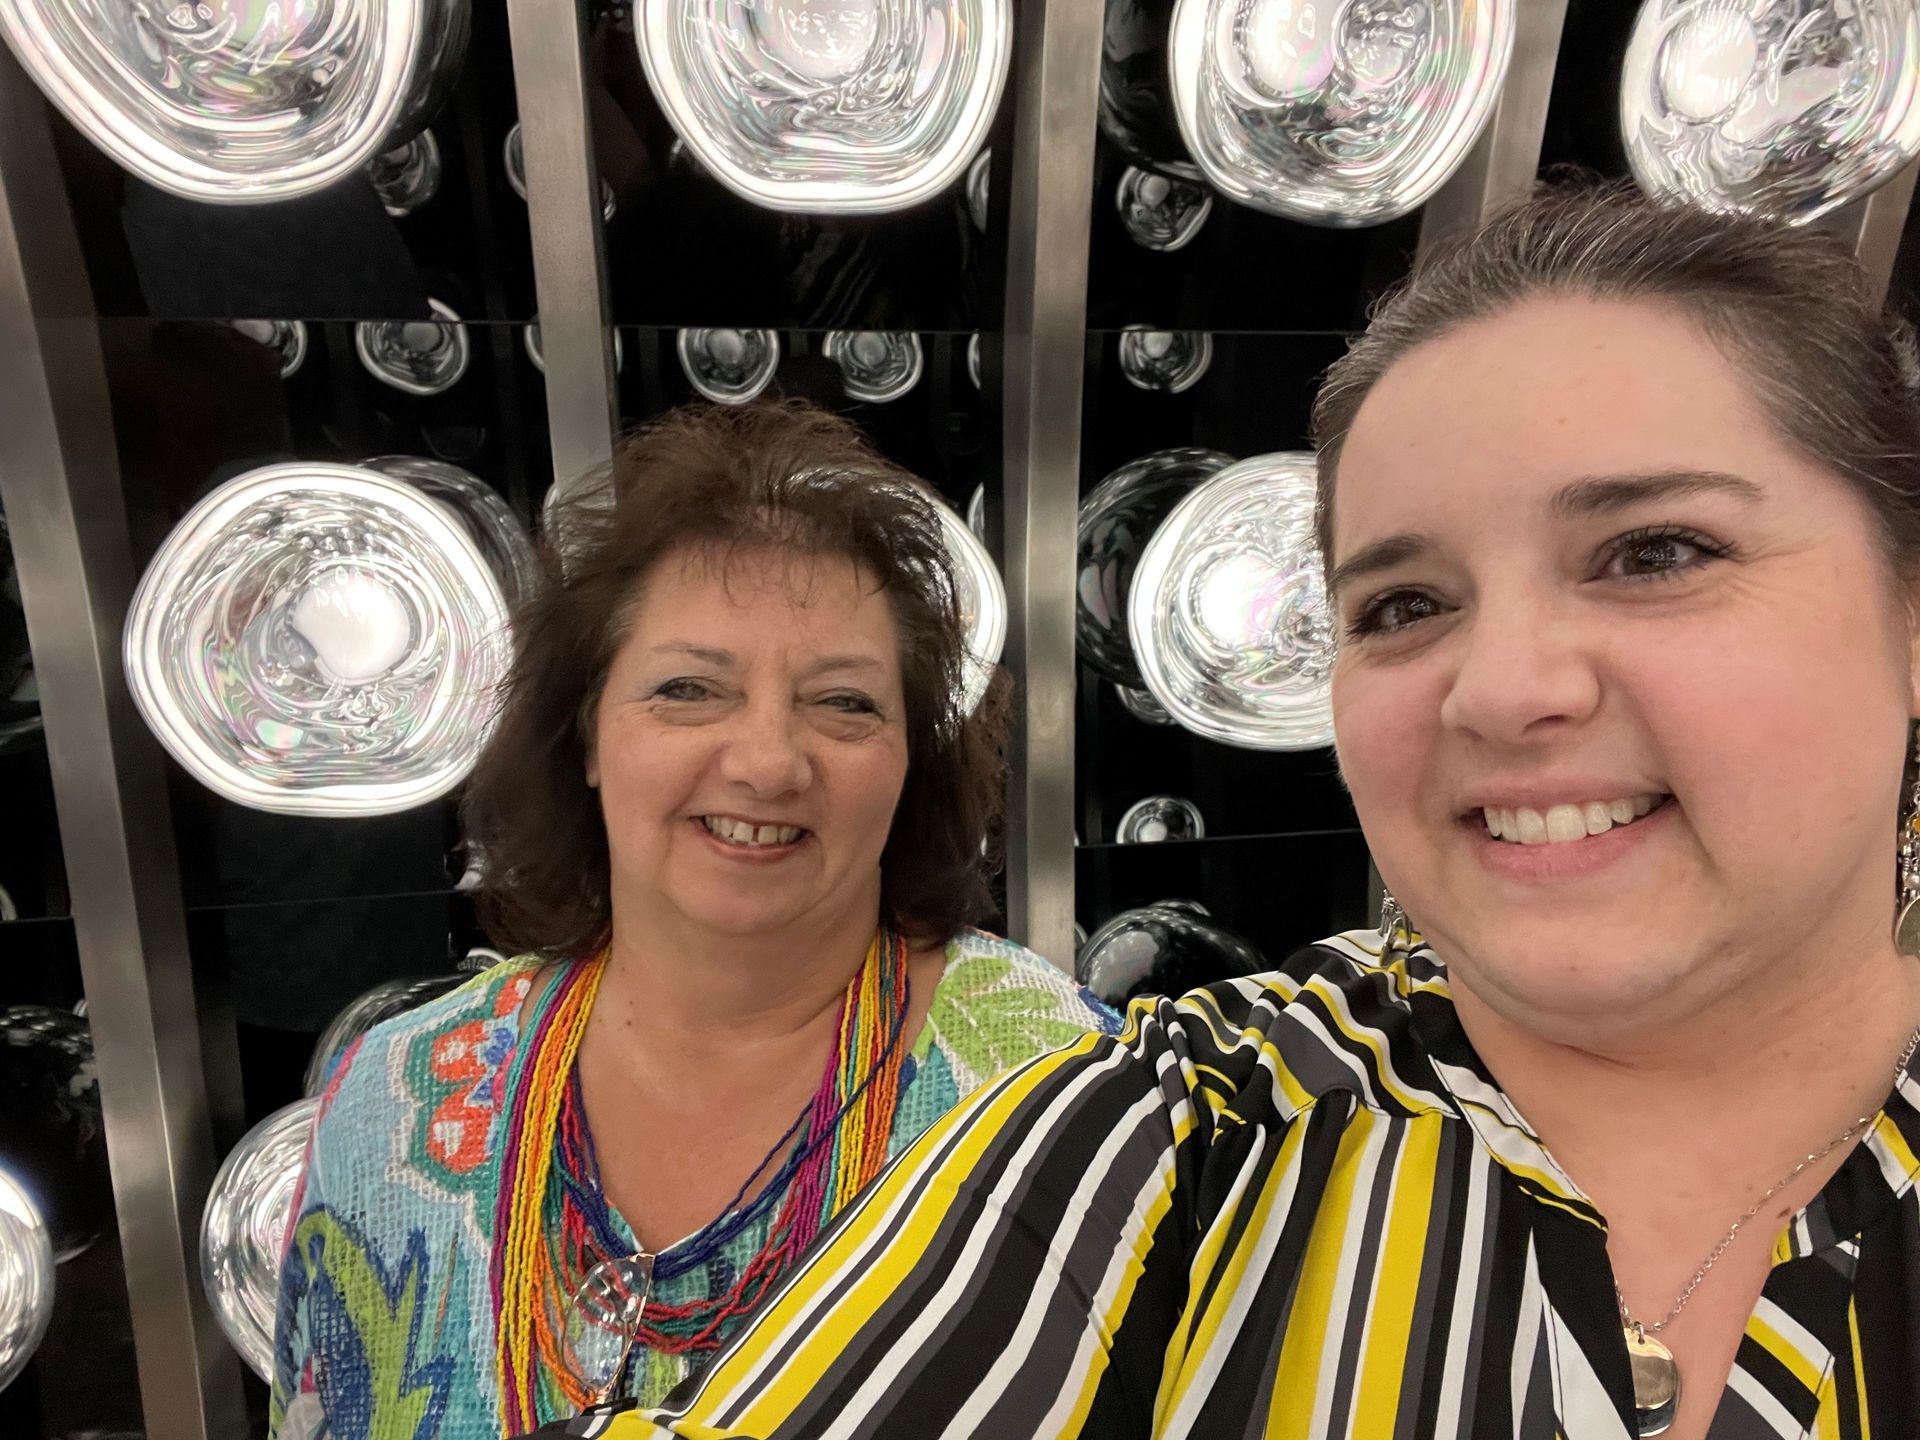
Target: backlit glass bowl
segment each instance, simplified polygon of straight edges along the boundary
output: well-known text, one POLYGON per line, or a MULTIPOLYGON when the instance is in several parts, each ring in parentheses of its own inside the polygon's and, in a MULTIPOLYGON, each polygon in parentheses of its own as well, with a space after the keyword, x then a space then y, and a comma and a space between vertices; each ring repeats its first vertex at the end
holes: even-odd
POLYGON ((304 363, 308 349, 308 332, 303 322, 296 320, 259 320, 243 319, 230 322, 234 329, 276 352, 279 358, 279 372, 282 379, 289 378, 299 370, 304 363))
POLYGON ((430 130, 425 130, 404 144, 375 156, 366 167, 368 178, 388 215, 397 218, 404 218, 428 203, 437 192, 443 172, 439 144, 430 130))
POLYGON ((818 213, 868 213, 895 210, 928 198, 955 181, 984 142, 1008 74, 1013 11, 1009 0, 712 0, 642 0, 636 7, 636 39, 651 88, 679 136, 704 168, 740 196, 772 209, 818 213))
POLYGON ((846 393, 850 398, 875 403, 891 402, 909 392, 921 377, 924 361, 920 339, 914 332, 830 331, 823 344, 824 354, 840 368, 846 393))
POLYGON ((1322 563, 1314 540, 1315 470, 1310 453, 1273 453, 1241 461, 1204 481, 1176 507, 1148 542, 1133 576, 1127 614, 1133 649, 1146 686, 1177 723, 1195 733, 1244 748, 1280 750, 1316 749, 1333 741, 1330 685, 1335 635, 1328 608, 1322 563))
POLYGON ((1180 393, 1190 388, 1203 377, 1212 362, 1212 336, 1204 331, 1171 332, 1138 325, 1128 327, 1119 337, 1117 344, 1120 367, 1127 380, 1140 389, 1170 393, 1180 393))
POLYGON ((468 0, 290 0, 282 5, 210 0, 156 6, 119 0, 0 0, 0 31, 35 82, 85 136, 128 171, 159 188, 194 200, 243 203, 286 199, 323 189, 416 134, 444 100, 464 58, 470 27, 468 0))
POLYGON ((45 1222, 25 1191, 4 1170, 0 1170, 0 1390, 4 1390, 25 1368, 45 1334, 51 1316, 56 1272, 53 1252, 45 1222))
POLYGON ((1172 252, 1181 249, 1197 235, 1212 211, 1212 195, 1203 185, 1166 176, 1135 166, 1128 166, 1116 188, 1115 204, 1126 231, 1138 246, 1157 252, 1172 252))
POLYGON ((1638 184, 1651 194, 1713 210, 1758 214, 1792 222, 1807 221, 1879 188, 1920 151, 1920 0, 1647 0, 1637 18, 1621 76, 1621 124, 1629 162, 1638 184))
POLYGON ((396 979, 375 986, 344 1007, 329 1024, 316 1043, 304 1078, 303 1093, 308 1098, 319 1098, 348 1047, 375 1026, 446 994, 470 978, 478 969, 468 972, 396 979))
POLYGON ((743 404, 759 396, 773 380, 782 357, 778 333, 767 329, 693 328, 680 330, 675 341, 681 368, 694 389, 707 399, 724 404, 743 404))
POLYGON ((1177 122, 1192 155, 1212 188, 1242 203, 1299 221, 1337 227, 1379 224, 1415 210, 1457 169, 1492 113, 1510 60, 1517 0, 1176 0, 1166 60, 1177 122))
POLYGON ((371 458, 363 462, 366 468, 405 481, 446 506, 463 525, 496 578, 509 605, 531 591, 539 576, 539 563, 528 531, 500 494, 472 473, 445 461, 418 456, 394 455, 371 458))
POLYGON ((1138 801, 1123 813, 1116 827, 1116 840, 1124 845, 1203 839, 1206 833, 1203 815, 1190 800, 1175 796, 1151 796, 1138 801))
POLYGON ((296 462, 265 467, 227 481, 195 506, 163 543, 133 596, 124 638, 124 659, 131 692, 149 729, 196 780, 235 803, 278 813, 318 815, 379 814, 411 809, 446 794, 468 774, 490 725, 494 693, 508 662, 507 612, 500 584, 461 518, 412 484, 360 467, 296 462))
POLYGON ((428 299, 433 319, 365 321, 355 326, 356 351, 364 368, 383 383, 409 394, 424 396, 445 392, 464 375, 470 361, 470 343, 459 315, 439 300, 428 299))
POLYGON ((281 1266, 309 1139, 319 1110, 318 1100, 308 1098, 281 1109, 255 1126, 226 1158, 214 1180, 202 1220, 200 1240, 203 1283, 215 1317, 235 1350, 256 1374, 270 1381, 273 1371, 273 1332, 281 1266))

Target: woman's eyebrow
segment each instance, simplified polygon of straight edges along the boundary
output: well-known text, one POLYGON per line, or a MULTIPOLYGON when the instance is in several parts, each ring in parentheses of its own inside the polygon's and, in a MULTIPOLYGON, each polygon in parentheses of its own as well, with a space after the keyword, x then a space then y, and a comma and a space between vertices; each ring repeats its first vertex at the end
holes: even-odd
POLYGON ((685 655, 717 667, 727 667, 735 663, 735 656, 728 651, 682 641, 662 642, 652 647, 653 653, 685 655))
POLYGON ((1763 498, 1764 490, 1754 482, 1730 473, 1690 470, 1666 470, 1653 472, 1585 477, 1570 483, 1555 494, 1549 508, 1559 518, 1584 518, 1613 513, 1643 502, 1707 493, 1726 494, 1742 500, 1755 501, 1763 498))
POLYGON ((1429 537, 1416 533, 1401 533, 1369 544, 1333 569, 1328 579, 1327 588, 1330 595, 1337 595, 1343 587, 1360 578, 1390 569, 1427 552, 1433 546, 1429 537))

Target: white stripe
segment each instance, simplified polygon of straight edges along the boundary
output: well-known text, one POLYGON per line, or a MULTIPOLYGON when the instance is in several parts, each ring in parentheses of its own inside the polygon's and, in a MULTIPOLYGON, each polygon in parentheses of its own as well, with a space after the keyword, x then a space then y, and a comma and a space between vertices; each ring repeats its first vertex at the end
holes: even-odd
MULTIPOLYGON (((960 1407, 942 1435, 963 1438, 974 1434, 1030 1357, 1031 1348, 1064 1276, 1055 1268, 1052 1286, 1042 1286, 1043 1276, 1037 1276, 1025 1311, 992 1367, 960 1407)), ((1158 1095, 1144 1095, 1129 1109, 1124 1120, 1102 1145, 1068 1203, 1047 1250, 1050 1257, 1066 1257, 1074 1244, 1077 1229, 1106 1181, 1119 1150, 1157 1106, 1158 1095)), ((1146 1216, 1157 1197, 1172 1189, 1170 1150, 1163 1164, 1132 1199, 1128 1222, 1092 1297, 1092 1315, 1106 1316, 1134 1258, 1135 1246, 1129 1242, 1147 1232, 1146 1216)), ((1061 1385, 1036 1434, 1051 1434, 1064 1423, 1077 1398, 1099 1342, 1097 1326, 1083 1325, 1073 1358, 1064 1374, 1056 1378, 1061 1385)), ((967 1255, 957 1264, 942 1292, 961 1289, 976 1269, 967 1255)), ((857 1414, 864 1410, 861 1400, 880 1378, 877 1373, 854 1398, 850 1408, 857 1414)), ((918 1323, 906 1332, 906 1344, 912 1344, 924 1328, 918 1323)), ((996 1188, 996 1198, 1011 1191, 1012 1186, 1004 1183, 996 1188)), ((878 1400, 883 1390, 875 1390, 871 1398, 878 1400)))
POLYGON ((1326 1001, 1352 1031, 1357 1032, 1371 1042, 1367 1047, 1375 1056, 1385 1087, 1394 1098, 1411 1109, 1419 1108, 1413 1101, 1424 1101, 1430 1109, 1452 1111, 1440 1095, 1412 1083, 1399 1074, 1391 1063, 1391 1046, 1386 1036, 1376 1027, 1364 1024, 1357 1019, 1351 1008, 1348 996, 1339 987, 1316 987, 1310 992, 1326 1001))
POLYGON ((1628 1431, 1605 1388, 1592 1367, 1592 1363, 1557 1312, 1548 1307, 1548 1319, 1556 1385, 1555 1416, 1563 1433, 1576 1435, 1585 1440, 1635 1440, 1634 1432, 1628 1431))
MULTIPOLYGON (((1247 1314, 1263 1288, 1297 1191, 1303 1147, 1296 1147, 1279 1173, 1272 1203, 1243 1237, 1239 1249, 1248 1256, 1242 1279, 1228 1293, 1211 1346, 1184 1356, 1181 1369, 1186 1378, 1185 1396, 1169 1414, 1157 1418, 1154 1434, 1161 1440, 1176 1440, 1188 1434, 1204 1407, 1225 1361, 1237 1345, 1252 1343, 1255 1338, 1243 1332, 1247 1314)), ((1246 1193, 1254 1178, 1265 1180, 1262 1170, 1275 1137, 1262 1133, 1235 1179, 1209 1230, 1194 1246, 1195 1255, 1206 1249, 1215 1232, 1229 1231, 1246 1199, 1246 1193)))
POLYGON ((1469 1167, 1468 1186, 1460 1250, 1455 1267, 1456 1287, 1447 1333, 1447 1348, 1441 1367, 1441 1387, 1433 1430, 1435 1439, 1451 1434, 1458 1440, 1475 1440, 1465 1429, 1462 1405, 1473 1330, 1481 1298, 1481 1254, 1486 1240, 1488 1183, 1494 1161, 1476 1148, 1462 1146, 1469 1167))
POLYGON ((1770 1427, 1783 1440, 1799 1440, 1805 1433, 1805 1427, 1758 1381, 1736 1363, 1728 1378, 1727 1388, 1745 1400, 1759 1419, 1770 1427))
MULTIPOLYGON (((1865 1146, 1877 1161, 1889 1188, 1897 1192, 1904 1192, 1911 1178, 1908 1168, 1881 1138, 1878 1123, 1867 1132, 1865 1146)), ((1881 1123, 1892 1125, 1891 1121, 1883 1117, 1881 1123)))
POLYGON ((1522 1431, 1529 1385, 1540 1343, 1544 1297, 1538 1271, 1537 1256, 1533 1237, 1529 1235, 1521 1290, 1521 1298, 1509 1369, 1510 1406, 1514 1440, 1525 1440, 1522 1431))
POLYGON ((1810 1367, 1824 1375, 1834 1362, 1835 1357, 1831 1351, 1792 1316, 1775 1302, 1763 1295, 1755 1307, 1754 1316, 1773 1328, 1785 1342, 1806 1359, 1810 1367))

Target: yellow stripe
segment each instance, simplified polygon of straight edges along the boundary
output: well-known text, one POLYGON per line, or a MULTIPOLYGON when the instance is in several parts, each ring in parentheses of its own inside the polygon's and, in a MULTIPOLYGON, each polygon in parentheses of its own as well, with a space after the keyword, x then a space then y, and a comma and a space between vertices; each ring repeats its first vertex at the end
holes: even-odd
POLYGON ((1871 1423, 1868 1406, 1868 1396, 1864 1364, 1862 1356, 1858 1318, 1854 1297, 1849 1295, 1848 1322, 1859 1422, 1856 1440, 1871 1440, 1871 1423))
POLYGON ((1421 1276, 1424 1246, 1433 1215, 1442 1123, 1437 1115, 1410 1122, 1389 1201, 1388 1217, 1375 1275, 1361 1369, 1350 1429, 1356 1435, 1392 1435, 1396 1428, 1416 1296, 1421 1276))
POLYGON ((1749 1317, 1745 1333, 1784 1365, 1808 1392, 1817 1394, 1821 1383, 1821 1372, 1809 1357, 1757 1313, 1749 1317))
POLYGON ((1361 1169, 1361 1159, 1380 1121, 1376 1113, 1360 1106, 1342 1136, 1302 1259, 1297 1287, 1277 1365, 1267 1419, 1266 1440, 1318 1440, 1312 1429, 1322 1363, 1339 1338, 1330 1334, 1330 1323, 1340 1282, 1340 1266, 1349 1223, 1361 1221, 1355 1213, 1354 1188, 1361 1169))
POLYGON ((1327 1015, 1342 1035, 1367 1049, 1374 1058, 1373 1076, 1382 1089, 1404 1108, 1419 1113, 1434 1109, 1433 1103, 1402 1088, 1392 1070, 1382 1034, 1377 1030, 1358 1024, 1350 1025, 1340 1003, 1346 997, 1323 977, 1315 976, 1306 988, 1323 999, 1327 1015))
POLYGON ((1883 1112, 1878 1118, 1872 1132, 1875 1137, 1893 1158, 1896 1167, 1907 1176, 1912 1176, 1920 1167, 1920 1159, 1911 1148, 1897 1125, 1883 1112))

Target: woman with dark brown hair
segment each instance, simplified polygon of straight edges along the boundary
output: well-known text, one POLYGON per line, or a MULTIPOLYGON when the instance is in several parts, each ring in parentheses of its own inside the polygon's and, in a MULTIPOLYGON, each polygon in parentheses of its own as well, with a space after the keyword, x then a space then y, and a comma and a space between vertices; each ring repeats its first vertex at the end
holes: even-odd
POLYGON ((655 1400, 712 1355, 821 1228, 896 1153, 992 1073, 1115 1019, 1039 957, 969 927, 992 910, 986 880, 1002 802, 1000 685, 970 714, 963 707, 964 636, 934 500, 833 416, 799 404, 678 412, 624 442, 607 477, 549 514, 550 577, 517 618, 517 662, 463 810, 490 929, 524 957, 371 1034, 341 1062, 318 1121, 282 1277, 272 1417, 281 1439, 486 1440, 531 1429, 612 1394, 655 1400))

